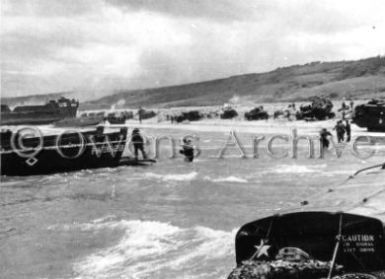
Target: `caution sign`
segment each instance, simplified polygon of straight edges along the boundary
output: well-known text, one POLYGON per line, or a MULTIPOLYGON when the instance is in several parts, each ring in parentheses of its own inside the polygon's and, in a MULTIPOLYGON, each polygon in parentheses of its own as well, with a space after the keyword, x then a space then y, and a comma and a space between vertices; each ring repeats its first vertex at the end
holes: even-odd
POLYGON ((375 253, 375 236, 371 234, 353 234, 351 235, 343 235, 342 237, 342 241, 343 251, 346 253, 375 253))

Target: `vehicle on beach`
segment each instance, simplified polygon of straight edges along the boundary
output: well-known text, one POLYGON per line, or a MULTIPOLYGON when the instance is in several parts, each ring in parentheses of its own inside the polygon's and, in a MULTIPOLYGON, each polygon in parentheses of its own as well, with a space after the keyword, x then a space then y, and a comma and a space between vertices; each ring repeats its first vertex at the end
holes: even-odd
POLYGON ((58 135, 53 135, 30 137, 25 137, 21 134, 12 132, 8 130, 1 133, 1 175, 18 176, 44 174, 74 171, 84 169, 90 169, 108 167, 116 167, 124 165, 144 165, 155 162, 152 160, 136 160, 130 157, 122 157, 127 141, 127 128, 123 128, 116 132, 104 133, 104 127, 100 126, 95 130, 83 132, 72 131, 58 135))
POLYGON ((174 120, 178 123, 186 121, 197 121, 202 119, 203 117, 203 116, 199 111, 195 110, 191 111, 185 112, 182 112, 181 114, 174 116, 173 115, 174 120))
POLYGON ((225 104, 222 109, 222 113, 220 114, 220 118, 223 119, 230 119, 234 118, 238 116, 238 112, 229 104, 225 104))
POLYGON ((63 97, 55 101, 56 100, 51 100, 44 105, 18 106, 12 110, 5 104, 1 104, 1 125, 31 125, 50 124, 57 121, 67 118, 75 118, 76 116, 79 105, 79 102, 73 99, 71 100, 63 97))
POLYGON ((368 131, 374 131, 385 132, 385 100, 378 100, 374 99, 365 104, 356 106, 354 111, 352 120, 357 126, 368 129, 368 131))
POLYGON ((235 247, 237 267, 229 275, 228 279, 297 278, 315 279, 320 278, 385 278, 385 241, 384 224, 379 220, 375 218, 339 212, 310 211, 308 212, 297 212, 263 218, 244 225, 240 228, 235 237, 235 247))
POLYGON ((122 116, 118 115, 115 113, 109 113, 104 119, 104 121, 108 121, 111 124, 124 124, 126 120, 126 118, 122 116))
POLYGON ((111 124, 124 124, 128 119, 132 119, 134 116, 133 112, 129 111, 126 111, 122 112, 114 112, 108 113, 106 117, 105 116, 104 121, 108 121, 111 124))
POLYGON ((146 110, 142 108, 141 107, 138 111, 138 116, 140 120, 149 119, 155 117, 157 115, 155 111, 151 110, 146 110))
POLYGON ((335 117, 335 113, 333 111, 332 113, 333 104, 330 99, 319 97, 313 97, 311 101, 312 101, 311 104, 303 106, 304 105, 300 106, 300 110, 296 112, 296 119, 299 120, 313 121, 316 120, 323 120, 330 119, 335 117))
POLYGON ((250 121, 251 120, 267 120, 269 117, 268 113, 263 109, 263 106, 258 106, 260 107, 257 107, 248 112, 245 113, 245 119, 250 121))

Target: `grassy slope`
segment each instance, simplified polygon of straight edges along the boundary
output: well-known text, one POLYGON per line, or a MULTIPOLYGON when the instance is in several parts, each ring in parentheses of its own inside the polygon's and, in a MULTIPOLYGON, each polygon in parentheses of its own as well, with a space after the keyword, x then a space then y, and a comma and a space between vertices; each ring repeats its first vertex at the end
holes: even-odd
POLYGON ((122 91, 110 96, 83 104, 83 108, 107 108, 123 99, 128 107, 134 107, 141 106, 156 107, 218 105, 222 104, 234 96, 239 96, 240 102, 247 103, 308 100, 311 96, 326 96, 333 99, 350 98, 368 98, 385 96, 385 58, 376 57, 357 61, 350 61, 321 63, 317 62, 299 66, 299 65, 278 69, 268 73, 243 75, 205 82, 176 86, 142 90, 122 91))

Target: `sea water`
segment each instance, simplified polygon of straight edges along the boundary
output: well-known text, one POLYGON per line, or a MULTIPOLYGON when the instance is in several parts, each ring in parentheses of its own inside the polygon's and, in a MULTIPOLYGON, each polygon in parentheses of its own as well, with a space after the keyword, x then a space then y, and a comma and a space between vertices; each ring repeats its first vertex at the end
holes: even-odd
MULTIPOLYGON (((254 158, 251 146, 252 133, 239 134, 248 158, 240 158, 240 151, 229 146, 221 160, 217 156, 230 136, 227 132, 204 132, 175 129, 142 129, 147 136, 171 136, 179 140, 183 135, 193 133, 199 137, 202 154, 192 163, 186 163, 177 151, 175 158, 170 160, 168 143, 163 143, 157 163, 147 167, 125 167, 85 170, 68 173, 23 177, 2 177, 0 192, 0 278, 161 278, 203 278, 214 279, 225 278, 235 265, 234 240, 237 229, 245 223, 266 216, 298 208, 300 201, 340 183, 360 168, 383 161, 383 154, 366 160, 359 159, 349 154, 337 158, 333 152, 329 152, 324 159, 306 157, 306 149, 302 149, 297 159, 276 159, 262 152, 258 158, 254 158)), ((338 210, 342 203, 326 204, 318 204, 333 210, 338 210)), ((370 183, 361 186, 367 188, 370 183)))

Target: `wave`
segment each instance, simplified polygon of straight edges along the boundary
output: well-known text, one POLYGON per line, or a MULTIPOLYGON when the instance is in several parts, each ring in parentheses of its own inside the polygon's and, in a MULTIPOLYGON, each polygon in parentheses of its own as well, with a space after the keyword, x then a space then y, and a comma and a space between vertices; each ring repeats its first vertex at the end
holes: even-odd
POLYGON ((229 265, 231 266, 234 258, 233 251, 233 242, 236 230, 230 232, 212 229, 207 227, 198 226, 190 228, 182 228, 166 223, 155 221, 127 220, 111 221, 111 217, 97 220, 90 223, 80 225, 88 230, 96 230, 108 227, 113 230, 118 227, 124 230, 124 234, 118 244, 88 256, 75 263, 73 267, 77 279, 100 278, 165 278, 169 277, 180 278, 209 278, 203 275, 210 274, 210 278, 217 278, 228 273, 228 266, 222 262, 230 259, 229 265))
POLYGON ((235 176, 222 177, 216 178, 211 178, 208 176, 206 176, 205 179, 214 182, 218 182, 241 183, 247 183, 248 181, 249 180, 235 176))
POLYGON ((331 177, 336 176, 347 176, 353 173, 351 169, 329 168, 327 168, 327 164, 313 165, 298 165, 292 164, 294 165, 277 165, 276 167, 268 169, 259 173, 259 175, 274 174, 283 175, 290 174, 294 174, 302 176, 310 175, 314 174, 319 175, 331 177))
POLYGON ((190 181, 195 179, 198 175, 198 173, 194 171, 195 172, 192 172, 184 174, 165 174, 147 173, 146 172, 145 177, 149 178, 153 178, 164 181, 190 181))
POLYGON ((277 173, 285 174, 286 173, 300 173, 298 174, 307 173, 321 172, 323 171, 322 169, 326 167, 325 163, 324 165, 311 165, 313 166, 305 165, 278 165, 272 169, 271 168, 270 172, 277 173))

